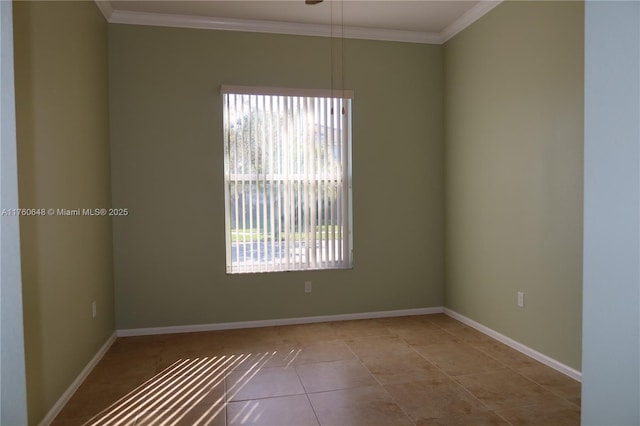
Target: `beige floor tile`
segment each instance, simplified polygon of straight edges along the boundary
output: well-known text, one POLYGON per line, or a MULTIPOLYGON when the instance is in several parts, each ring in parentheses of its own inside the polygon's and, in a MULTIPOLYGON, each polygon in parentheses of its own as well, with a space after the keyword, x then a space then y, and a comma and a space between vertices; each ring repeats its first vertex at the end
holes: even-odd
POLYGON ((376 353, 362 357, 361 361, 381 384, 401 383, 405 382, 429 380, 441 380, 446 378, 446 375, 439 369, 416 352, 409 353, 376 353))
POLYGON ((278 342, 282 340, 282 337, 279 332, 279 327, 263 327, 240 329, 231 329, 222 331, 219 337, 223 342, 223 344, 237 340, 253 340, 259 342, 278 342))
POLYGON ((243 356, 258 354, 269 352, 279 345, 279 343, 272 343, 256 342, 249 340, 237 340, 232 343, 226 343, 222 350, 223 355, 243 356))
POLYGON ((496 341, 485 334, 478 331, 472 328, 463 325, 462 327, 451 327, 446 329, 446 331, 453 335, 458 339, 464 342, 471 343, 491 342, 496 341))
POLYGON ((175 367, 176 365, 181 364, 191 359, 191 358, 184 355, 179 349, 173 347, 169 347, 160 354, 155 370, 156 374, 161 372, 175 367))
POLYGON ((249 370, 233 371, 227 376, 226 381, 227 401, 235 401, 291 395, 304 394, 305 391, 294 369, 295 368, 277 367, 254 370, 249 370))
POLYGON ((334 391, 309 394, 310 401, 322 426, 373 426, 377 425, 386 426, 390 425, 399 426, 413 424, 391 397, 381 386, 372 386, 334 391))
POLYGON ((176 377, 185 375, 204 374, 219 374, 226 370, 230 360, 225 356, 206 356, 204 357, 196 357, 192 358, 186 357, 180 357, 175 360, 169 365, 160 370, 153 376, 153 380, 169 380, 165 377, 176 377))
POLYGON ((228 425, 290 426, 316 426, 319 424, 309 401, 306 395, 289 396, 233 402, 230 402, 227 407, 228 425))
POLYGON ((504 368, 502 364, 465 343, 461 342, 445 342, 443 343, 421 346, 415 346, 415 349, 429 360, 445 371, 449 375, 456 376, 496 370, 504 368))
POLYGON ((416 316, 401 316, 403 317, 398 317, 378 318, 377 321, 384 326, 391 330, 392 328, 397 327, 401 327, 406 326, 412 324, 417 324, 416 316))
POLYGON ((295 343, 284 342, 281 340, 269 342, 270 341, 254 340, 248 339, 233 339, 225 343, 221 352, 226 355, 243 355, 268 352, 282 346, 292 345, 295 343))
POLYGON ((387 336, 392 334, 388 328, 376 320, 354 320, 352 321, 344 321, 330 322, 328 324, 334 331, 339 338, 348 339, 361 337, 380 336, 387 336))
POLYGON ((185 406, 172 409, 162 410, 141 413, 137 416, 135 426, 163 426, 167 425, 176 426, 226 426, 226 421, 225 404, 217 404, 215 405, 185 406))
POLYGON ((264 328, 241 329, 224 331, 222 335, 219 337, 218 342, 222 345, 224 354, 242 354, 254 352, 262 352, 274 346, 298 343, 294 341, 289 341, 281 336, 276 327, 262 327, 264 328))
POLYGON ((165 347, 161 353, 161 358, 167 358, 169 355, 177 358, 186 359, 220 356, 225 354, 224 348, 221 343, 208 338, 197 339, 199 338, 195 335, 199 333, 189 333, 169 342, 165 347))
POLYGON ((332 341, 323 341, 301 344, 290 365, 297 365, 322 362, 342 360, 354 360, 356 357, 349 347, 341 340, 336 340, 332 341))
POLYGON ((463 415, 473 414, 489 410, 483 404, 455 382, 447 378, 446 380, 438 380, 413 382, 385 385, 386 388, 401 408, 415 421, 427 419, 453 417, 463 415))
POLYGON ((492 412, 479 412, 473 414, 437 419, 427 419, 416 422, 416 426, 509 426, 509 423, 494 413, 492 412))
POLYGON ((377 383, 375 379, 369 371, 357 360, 345 360, 341 361, 337 361, 300 365, 295 368, 307 393, 336 390, 364 386, 376 385, 377 383))
POLYGON ((345 342, 349 347, 359 358, 369 354, 378 353, 408 353, 413 352, 413 349, 402 339, 396 336, 375 336, 346 340, 345 342))
POLYGON ((168 335, 152 335, 150 336, 143 336, 121 337, 117 338, 110 348, 108 352, 104 355, 103 360, 106 360, 112 357, 151 356, 159 356, 161 352, 167 345, 168 335))
POLYGON ((294 325, 277 327, 277 331, 278 333, 284 341, 294 341, 302 343, 308 343, 320 341, 335 340, 339 338, 334 329, 327 323, 313 323, 315 324, 294 325))
POLYGON ((127 402, 130 395, 136 392, 136 387, 124 384, 95 382, 90 384, 83 383, 55 419, 57 421, 97 416, 101 416, 116 409, 129 413, 133 413, 130 409, 131 404, 127 402))
POLYGON ((435 323, 431 321, 425 319, 421 316, 416 317, 403 317, 407 319, 401 322, 399 321, 388 323, 383 323, 387 328, 395 334, 398 334, 404 332, 420 331, 433 330, 442 330, 442 328, 435 323))
POLYGON ((411 316, 410 318, 411 318, 417 321, 417 322, 433 324, 437 321, 438 318, 443 317, 450 319, 453 319, 449 317, 442 313, 438 313, 440 314, 427 314, 411 316))
POLYGON ((550 403, 561 399, 539 385, 511 370, 506 370, 489 372, 457 377, 456 380, 463 386, 493 410, 530 405, 550 403))
POLYGON ((114 424, 124 424, 134 418, 140 412, 154 411, 177 407, 219 403, 224 402, 224 385, 223 381, 224 373, 212 373, 207 369, 211 366, 206 363, 191 363, 189 373, 182 372, 178 375, 174 375, 169 372, 158 376, 135 388, 120 388, 116 385, 96 383, 90 391, 77 392, 58 418, 73 417, 79 417, 78 414, 95 414, 92 423, 114 424), (113 397, 112 392, 118 390, 117 399, 113 397))
POLYGON ((160 359, 156 366, 156 373, 165 372, 169 370, 176 370, 180 366, 191 365, 203 362, 203 360, 214 360, 212 364, 214 364, 216 369, 221 371, 229 368, 237 356, 233 355, 218 355, 204 354, 194 355, 196 354, 186 355, 182 350, 167 348, 161 355, 160 359))
POLYGON ((398 336, 402 338, 407 343, 412 346, 421 346, 439 344, 447 342, 451 342, 454 343, 460 341, 454 335, 436 326, 432 326, 428 328, 424 328, 421 324, 415 328, 398 329, 394 330, 398 336))
POLYGON ((98 382, 103 383, 113 383, 126 384, 134 387, 154 377, 157 372, 157 368, 160 363, 160 357, 156 356, 144 356, 131 356, 124 359, 116 357, 103 358, 96 366, 89 375, 85 381, 88 383, 98 382))
POLYGON ((507 366, 518 369, 524 367, 535 366, 540 363, 516 350, 515 350, 500 342, 493 340, 488 341, 479 341, 471 342, 470 345, 507 366))
POLYGON ((164 342, 164 346, 175 346, 183 348, 210 348, 214 349, 222 347, 224 342, 224 331, 211 331, 207 332, 179 333, 168 335, 164 342))
POLYGON ((581 384, 577 381, 551 368, 541 364, 529 367, 524 367, 517 369, 519 373, 529 378, 554 393, 560 396, 578 406, 581 406, 581 384))
POLYGON ((173 382, 169 382, 155 394, 158 401, 155 406, 158 408, 171 407, 187 405, 207 405, 215 403, 224 399, 225 395, 224 390, 224 374, 220 375, 217 371, 215 374, 208 374, 189 376, 183 376, 178 378, 173 382))
POLYGON ((315 424, 317 418, 309 416, 310 398, 316 401, 320 421, 326 425, 379 424, 407 424, 409 414, 420 425, 500 424, 501 414, 514 424, 570 425, 580 421, 580 383, 569 378, 445 315, 437 314, 383 319, 332 322, 278 327, 118 338, 54 421, 54 425, 65 426, 104 423, 132 426, 137 417, 144 424, 171 424, 178 418, 185 424, 192 424, 204 415, 205 424, 224 424, 226 405, 249 424, 315 424), (211 413, 206 407, 217 407, 211 413), (379 383, 387 387, 392 396, 379 383))
POLYGON ((514 426, 576 426, 580 425, 580 409, 574 405, 562 400, 521 407, 507 408, 497 411, 498 414, 506 419, 514 426))
MULTIPOLYGON (((63 419, 56 418, 51 424, 51 426, 90 426, 95 425, 95 417, 85 417, 81 418, 63 419)), ((118 426, 135 426, 135 417, 128 420, 123 420, 118 426)))
POLYGON ((427 315, 420 315, 406 316, 397 318, 388 318, 378 319, 380 322, 392 331, 394 331, 398 329, 416 327, 414 326, 419 326, 426 330, 433 329, 441 329, 442 328, 429 319, 433 315, 429 314, 427 315))
POLYGON ((302 350, 301 344, 297 346, 289 345, 273 345, 271 346, 265 346, 262 350, 232 355, 227 355, 233 358, 229 364, 228 370, 244 370, 260 368, 279 367, 291 366, 302 350))
POLYGON ((460 328, 464 327, 464 324, 457 320, 443 313, 441 314, 424 315, 424 319, 446 329, 460 328))
POLYGON ((169 370, 146 383, 144 388, 136 395, 138 410, 149 411, 181 406, 208 405, 224 400, 224 383, 225 371, 221 369, 216 359, 202 359, 192 361, 186 364, 187 369, 174 371, 169 370))

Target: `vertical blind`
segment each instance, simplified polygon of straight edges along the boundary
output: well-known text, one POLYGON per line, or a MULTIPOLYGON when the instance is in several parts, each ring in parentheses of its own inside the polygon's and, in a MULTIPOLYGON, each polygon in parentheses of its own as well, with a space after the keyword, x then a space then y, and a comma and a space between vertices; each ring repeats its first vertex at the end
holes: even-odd
POLYGON ((233 273, 348 268, 352 265, 351 166, 351 102, 354 94, 349 91, 328 91, 222 86, 224 108, 226 261, 227 273, 233 273))

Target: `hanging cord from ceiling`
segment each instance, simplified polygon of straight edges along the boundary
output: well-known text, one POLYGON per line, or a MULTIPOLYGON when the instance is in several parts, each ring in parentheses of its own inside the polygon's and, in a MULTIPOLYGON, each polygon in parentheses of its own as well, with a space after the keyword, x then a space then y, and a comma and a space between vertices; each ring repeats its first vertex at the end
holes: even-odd
MULTIPOLYGON (((335 0, 330 0, 330 66, 331 92, 334 93, 335 89, 340 90, 341 96, 345 89, 345 55, 344 40, 345 36, 344 31, 344 0, 340 0, 340 31, 339 35, 340 39, 339 67, 340 73, 340 87, 336 88, 334 76, 336 68, 335 59, 337 56, 334 51, 335 36, 334 31, 334 13, 333 4, 335 0)), ((343 116, 346 112, 343 106, 342 111, 343 116)), ((331 112, 333 115, 333 110, 331 112)))
MULTIPOLYGON (((345 86, 345 53, 344 42, 345 38, 344 29, 344 0, 340 0, 341 8, 341 89, 344 94, 345 86)), ((344 106, 342 108, 342 115, 345 115, 346 113, 344 106)))

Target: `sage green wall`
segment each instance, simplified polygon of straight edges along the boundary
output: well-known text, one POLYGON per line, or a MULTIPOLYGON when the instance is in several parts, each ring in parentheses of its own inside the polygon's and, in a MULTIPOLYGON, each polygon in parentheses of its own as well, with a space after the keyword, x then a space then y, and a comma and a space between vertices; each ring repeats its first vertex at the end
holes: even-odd
MULTIPOLYGON (((110 181, 108 107, 107 24, 93 2, 14 2, 15 72, 19 203, 21 208, 87 208, 110 207, 110 181)), ((112 270, 112 230, 110 217, 22 217, 20 221, 28 411, 30 424, 38 424, 115 330, 112 270), (97 303, 97 317, 93 320, 91 304, 94 299, 97 303)))
POLYGON ((583 142, 584 6, 582 2, 505 2, 446 43, 444 50, 446 240, 445 245, 445 306, 571 367, 581 369, 583 142), (525 291, 525 308, 516 307, 516 291, 525 291))
POLYGON ((354 266, 353 270, 225 275, 222 115, 221 84, 316 88, 330 88, 330 40, 325 38, 119 25, 109 25, 109 46, 113 204, 130 210, 130 216, 114 221, 116 316, 118 329, 230 322, 442 306, 443 275, 442 60, 440 46, 375 41, 345 40, 344 87, 355 90, 353 133, 354 266), (304 280, 313 281, 313 294, 303 293, 304 280))

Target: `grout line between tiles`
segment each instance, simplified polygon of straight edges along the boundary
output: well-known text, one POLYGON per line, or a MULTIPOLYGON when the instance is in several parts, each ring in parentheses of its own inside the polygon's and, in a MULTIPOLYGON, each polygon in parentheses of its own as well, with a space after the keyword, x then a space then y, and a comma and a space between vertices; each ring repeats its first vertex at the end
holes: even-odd
MULTIPOLYGON (((550 388, 539 383, 517 370, 516 368, 506 364, 489 353, 481 347, 476 345, 472 342, 467 342, 463 340, 463 342, 484 355, 494 360, 504 367, 501 369, 508 369, 531 382, 541 387, 546 391, 568 403, 575 407, 581 408, 579 406, 561 395, 555 392, 550 388)), ((480 372, 456 376, 449 376, 458 384, 477 399, 473 393, 463 385, 455 378, 460 377, 465 377, 483 374, 491 372, 492 371, 487 371, 483 372, 480 372)), ((504 420, 508 423, 511 424, 508 420, 501 415, 495 410, 489 410, 504 420)), ((502 343, 488 336, 488 340, 502 345, 502 343)), ((445 331, 455 337, 459 337, 447 329, 440 327, 445 331)), ((521 354, 533 361, 539 362, 525 354, 521 354)), ((538 404, 530 404, 519 406, 520 407, 534 406, 538 404)), ((542 365, 543 368, 551 368, 547 366, 542 365)), ((499 370, 491 370, 495 372, 499 370)), ((483 405, 488 406, 483 403, 483 405)))
MULTIPOLYGON (((505 368, 509 369, 517 374, 534 383, 541 387, 547 391, 567 402, 572 405, 581 408, 578 404, 576 404, 553 390, 552 388, 539 383, 532 378, 527 376, 514 367, 509 365, 505 364, 481 348, 477 346, 471 345, 477 350, 481 352, 485 355, 491 358, 504 365, 505 368)), ((540 362, 530 357, 525 354, 520 354, 538 363, 540 362)), ((542 368, 548 369, 556 371, 545 365, 540 363, 542 368)), ((494 339, 497 343, 503 344, 502 343, 494 339)), ((566 378, 569 380, 573 380, 572 378, 566 378)))
POLYGON ((305 392, 305 397, 306 397, 313 412, 317 422, 319 426, 322 426, 320 419, 313 404, 312 404, 311 400, 309 396, 309 393, 305 392))
MULTIPOLYGON (((363 367, 365 368, 378 384, 390 398, 393 402, 400 410, 405 416, 405 417, 415 425, 416 423, 400 404, 399 405, 397 401, 385 387, 383 383, 378 379, 364 363, 361 358, 357 355, 349 345, 345 342, 346 345, 363 367)), ((406 341, 396 334, 395 337, 397 337, 401 340, 406 344, 406 341)), ((391 331, 387 329, 387 331, 391 331)))
MULTIPOLYGON (((514 426, 508 420, 497 413, 488 406, 485 402, 481 400, 474 394, 468 389, 456 380, 454 375, 452 376, 434 362, 414 348, 415 352, 419 354, 420 356, 433 365, 450 379, 451 381, 459 386, 473 398, 476 400, 486 408, 487 408, 488 412, 492 413, 499 417, 503 420, 509 425, 514 426)), ((455 335, 444 328, 435 322, 433 323, 439 327, 446 332, 456 337, 455 335)))

